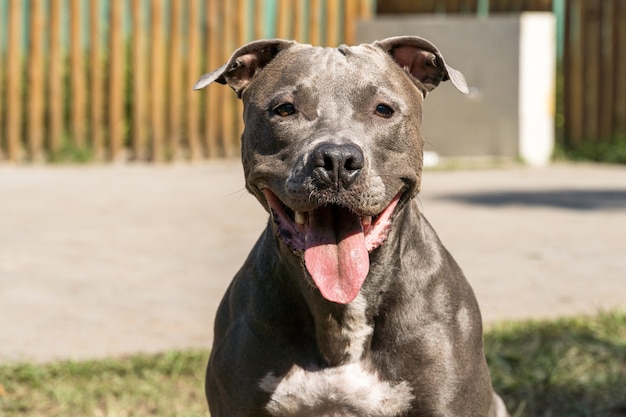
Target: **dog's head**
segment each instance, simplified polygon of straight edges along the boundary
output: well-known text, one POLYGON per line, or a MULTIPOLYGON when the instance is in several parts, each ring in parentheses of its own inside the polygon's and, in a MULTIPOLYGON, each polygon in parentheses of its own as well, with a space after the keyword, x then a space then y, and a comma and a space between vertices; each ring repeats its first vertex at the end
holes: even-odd
POLYGON ((229 85, 244 102, 245 131, 242 136, 242 153, 247 189, 252 192, 273 216, 276 234, 297 254, 302 254, 307 270, 324 297, 333 302, 348 303, 356 297, 369 270, 369 253, 384 243, 397 212, 419 191, 422 166, 423 140, 420 131, 423 98, 442 81, 450 80, 460 91, 467 92, 467 86, 461 73, 447 65, 438 49, 427 40, 417 37, 396 37, 354 47, 322 48, 279 39, 255 41, 238 49, 225 65, 201 77, 193 89, 201 89, 213 82, 229 85))

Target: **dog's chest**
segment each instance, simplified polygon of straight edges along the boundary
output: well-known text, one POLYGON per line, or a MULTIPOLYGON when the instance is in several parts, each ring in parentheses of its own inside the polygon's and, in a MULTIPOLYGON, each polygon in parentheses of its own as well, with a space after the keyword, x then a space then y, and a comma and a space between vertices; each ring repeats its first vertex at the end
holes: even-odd
POLYGON ((376 372, 368 370, 363 362, 353 362, 341 366, 322 369, 304 369, 295 365, 285 376, 276 376, 270 373, 262 379, 259 385, 261 389, 271 394, 271 399, 265 408, 274 416, 358 416, 389 417, 399 415, 408 410, 414 397, 411 388, 407 382, 394 383, 382 380, 376 372))
POLYGON ((364 345, 374 329, 366 323, 365 306, 358 297, 353 304, 344 321, 343 334, 349 341, 345 353, 349 360, 342 365, 323 368, 314 367, 306 368, 295 365, 284 375, 276 375, 271 371, 260 381, 259 386, 262 390, 270 394, 270 400, 266 407, 272 416, 358 416, 389 417, 399 415, 408 410, 414 397, 411 388, 407 382, 392 382, 382 379, 368 359, 364 359, 364 345))

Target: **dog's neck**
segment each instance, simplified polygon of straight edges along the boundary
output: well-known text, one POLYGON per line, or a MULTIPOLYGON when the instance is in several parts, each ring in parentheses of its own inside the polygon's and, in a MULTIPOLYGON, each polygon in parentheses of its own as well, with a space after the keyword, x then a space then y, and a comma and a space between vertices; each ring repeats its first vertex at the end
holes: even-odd
MULTIPOLYGON (((374 333, 376 316, 379 311, 387 290, 394 282, 388 278, 400 269, 400 265, 395 265, 398 261, 398 257, 384 245, 371 254, 372 271, 356 299, 346 305, 337 304, 324 299, 312 282, 311 278, 306 276, 307 272, 302 257, 293 253, 279 238, 275 237, 276 244, 280 247, 281 259, 292 265, 286 269, 290 271, 299 270, 303 273, 299 276, 288 276, 298 288, 312 320, 315 333, 314 337, 320 353, 327 364, 335 366, 360 360, 369 352, 374 333)), ((411 202, 397 215, 412 217, 419 222, 417 208, 411 202)))
POLYGON ((359 360, 368 352, 374 330, 373 318, 368 317, 368 305, 364 296, 360 295, 348 305, 339 305, 325 301, 321 302, 317 300, 309 302, 309 307, 314 319, 317 344, 321 354, 329 365, 338 365, 359 360))
POLYGON ((307 274, 302 255, 295 254, 277 236, 272 237, 279 250, 282 263, 275 266, 283 270, 277 272, 290 282, 290 285, 284 285, 281 290, 289 292, 292 302, 299 303, 303 308, 293 314, 304 314, 308 316, 305 321, 311 323, 310 331, 315 333, 308 336, 315 341, 321 356, 326 364, 334 366, 359 360, 367 351, 373 334, 374 326, 368 299, 361 293, 350 304, 344 305, 334 303, 324 299, 307 274), (293 271, 301 271, 299 275, 294 275, 293 271))

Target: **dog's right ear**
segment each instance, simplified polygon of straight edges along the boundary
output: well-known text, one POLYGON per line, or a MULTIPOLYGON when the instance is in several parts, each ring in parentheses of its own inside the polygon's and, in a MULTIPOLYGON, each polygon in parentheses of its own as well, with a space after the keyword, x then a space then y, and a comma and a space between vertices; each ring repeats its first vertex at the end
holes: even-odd
POLYGON ((236 92, 239 97, 254 77, 258 70, 262 69, 282 51, 296 44, 296 42, 279 39, 269 39, 251 42, 243 46, 234 52, 227 63, 217 69, 203 75, 200 78, 193 87, 194 90, 200 90, 213 82, 217 82, 221 84, 227 84, 236 92))

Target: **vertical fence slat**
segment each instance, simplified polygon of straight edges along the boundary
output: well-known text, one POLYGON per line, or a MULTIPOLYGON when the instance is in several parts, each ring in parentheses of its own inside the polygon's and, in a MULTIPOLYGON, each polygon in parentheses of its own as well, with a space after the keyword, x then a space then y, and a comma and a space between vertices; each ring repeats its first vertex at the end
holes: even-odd
POLYGON ((614 124, 612 127, 612 133, 617 134, 626 135, 626 75, 626 37, 626 3, 622 0, 615 0, 614 4, 615 10, 613 23, 615 31, 614 60, 615 60, 614 79, 615 92, 614 113, 614 124))
MULTIPOLYGON (((218 137, 222 134, 220 123, 222 119, 221 115, 223 109, 222 100, 224 89, 220 88, 209 88, 206 99, 207 100, 206 111, 204 115, 205 127, 205 140, 208 158, 214 158, 220 156, 219 143, 218 137)), ((222 40, 223 18, 223 4, 221 0, 208 0, 207 11, 207 17, 208 25, 207 36, 208 70, 212 70, 216 69, 223 64, 222 40)))
POLYGON ((496 13, 501 11, 502 4, 502 0, 489 0, 488 2, 489 12, 492 13, 496 12, 496 13))
POLYGON ((261 39, 265 37, 263 29, 264 29, 264 14, 265 10, 264 5, 264 0, 253 0, 254 18, 254 32, 253 30, 255 40, 257 39, 261 39))
POLYGON ((372 18, 374 12, 373 7, 375 1, 371 0, 360 0, 359 13, 361 19, 367 20, 372 18))
POLYGON ((183 87, 183 91, 186 91, 186 124, 187 144, 190 160, 197 160, 201 156, 200 151, 199 124, 199 101, 200 95, 193 91, 191 87, 200 75, 200 26, 199 22, 200 8, 199 0, 189 0, 187 9, 188 29, 187 36, 188 40, 187 61, 187 72, 186 83, 183 87))
MULTIPOLYGON (((223 131, 222 140, 222 148, 226 157, 231 157, 236 156, 233 147, 233 138, 235 135, 235 112, 236 104, 231 93, 224 98, 222 117, 222 127, 223 131)), ((235 50, 237 46, 237 42, 236 29, 233 28, 232 24, 235 14, 235 4, 232 0, 224 3, 224 11, 223 20, 226 24, 223 41, 227 54, 235 50)), ((224 57, 224 61, 228 58, 224 57)))
POLYGON ((29 56, 27 68, 28 72, 28 81, 27 85, 28 93, 27 130, 28 156, 31 161, 43 161, 43 148, 42 150, 44 131, 43 117, 44 107, 44 91, 43 56, 44 52, 43 45, 43 35, 45 31, 45 26, 43 12, 43 2, 35 1, 30 3, 29 14, 30 12, 29 44, 28 48, 29 56))
POLYGON ((615 57, 613 54, 615 40, 613 36, 613 17, 615 13, 612 0, 602 0, 603 4, 600 25, 600 59, 597 64, 599 67, 599 77, 601 81, 599 85, 600 98, 598 108, 598 134, 600 138, 605 140, 610 137, 613 123, 613 109, 615 86, 611 81, 613 78, 613 64, 615 57))
POLYGON ((123 1, 109 1, 109 63, 108 67, 109 73, 108 96, 109 158, 114 161, 123 158, 122 149, 124 142, 124 130, 125 126, 124 113, 124 56, 122 16, 123 8, 123 1))
POLYGON ((475 14, 477 9, 477 1, 475 0, 465 0, 462 4, 462 12, 465 13, 470 13, 475 14))
MULTIPOLYGON (((423 12, 432 13, 436 12, 437 1, 435 0, 423 0, 418 4, 422 5, 420 7, 422 8, 423 12)), ((362 0, 360 2, 362 5, 362 0)))
POLYGON ((599 128, 599 114, 600 94, 599 63, 601 59, 600 23, 601 7, 601 3, 594 1, 585 1, 583 11, 587 34, 583 48, 585 51, 585 81, 584 110, 586 114, 586 120, 584 134, 585 139, 592 138, 597 135, 599 128))
POLYGON ((102 72, 102 60, 100 30, 100 0, 90 0, 89 5, 90 45, 89 50, 89 68, 90 76, 89 83, 90 99, 89 114, 90 124, 89 135, 91 148, 96 158, 100 160, 104 157, 103 132, 103 110, 104 106, 103 97, 102 72))
POLYGON ((151 157, 153 161, 160 162, 164 160, 164 146, 163 142, 164 132, 164 97, 163 92, 165 83, 164 62, 163 21, 163 4, 159 1, 151 1, 151 33, 150 38, 151 44, 149 48, 151 52, 150 67, 150 88, 151 96, 150 101, 151 141, 151 157))
POLYGON ((286 39, 291 38, 290 29, 290 17, 289 13, 291 9, 288 4, 285 4, 290 0, 278 0, 277 7, 277 14, 278 12, 277 20, 277 24, 276 37, 286 39))
POLYGON ((132 29, 131 38, 131 61, 132 75, 131 82, 132 96, 131 121, 131 141, 132 159, 137 160, 141 160, 146 158, 144 147, 146 127, 145 115, 146 109, 146 93, 147 85, 145 84, 146 74, 144 37, 143 14, 143 8, 144 4, 143 0, 132 0, 131 5, 131 25, 132 29))
POLYGON ((356 44, 356 25, 358 18, 359 7, 358 2, 360 0, 345 0, 344 13, 345 17, 344 30, 344 37, 346 44, 351 45, 356 44))
MULTIPOLYGON (((235 48, 237 48, 246 43, 247 33, 246 17, 248 0, 238 0, 234 18, 236 28, 238 28, 237 33, 235 48)), ((243 111, 243 101, 239 99, 235 100, 234 115, 235 120, 234 124, 235 128, 231 142, 232 149, 231 154, 233 156, 240 156, 240 146, 241 134, 244 129, 244 123, 242 115, 243 111)))
POLYGON ((341 42, 340 37, 340 21, 339 23, 341 2, 337 1, 328 2, 326 8, 325 24, 327 33, 326 40, 325 44, 329 46, 336 47, 341 42))
POLYGON ((248 0, 237 0, 237 4, 235 12, 234 22, 236 26, 237 30, 237 48, 247 42, 248 34, 247 20, 248 4, 248 0))
POLYGON ((182 76, 181 43, 181 12, 182 2, 178 1, 171 1, 169 5, 169 28, 168 35, 169 39, 167 60, 168 66, 168 75, 166 79, 168 87, 168 97, 166 101, 167 107, 168 122, 167 131, 167 148, 169 152, 169 158, 173 160, 177 160, 181 158, 182 154, 180 147, 181 121, 181 94, 182 88, 181 84, 182 76))
MULTIPOLYGON (((4 65, 2 65, 2 61, 0 61, 0 163, 6 158, 5 154, 6 150, 5 137, 5 133, 4 126, 5 128, 4 117, 4 98, 5 94, 4 87, 4 65)), ((0 57, 3 57, 4 51, 0 51, 0 57)), ((3 28, 0 28, 0 32, 4 30, 3 28)))
POLYGON ((49 41, 48 46, 49 50, 48 73, 48 89, 49 93, 47 110, 49 131, 48 134, 48 152, 53 156, 57 154, 60 149, 64 127, 63 79, 63 64, 61 38, 61 12, 62 0, 51 0, 49 6, 49 41))
POLYGON ((304 20, 303 14, 304 6, 302 1, 293 2, 293 36, 294 39, 299 42, 303 42, 304 20))
POLYGON ((85 77, 82 42, 83 37, 81 27, 81 0, 70 0, 70 80, 71 88, 70 111, 70 119, 72 142, 76 147, 83 147, 85 139, 85 111, 86 105, 85 84, 85 77))
POLYGON ((566 125, 565 134, 566 138, 572 145, 581 141, 584 135, 585 117, 583 100, 584 70, 582 55, 580 52, 583 48, 583 41, 585 34, 585 30, 583 16, 583 0, 571 0, 567 9, 566 22, 565 60, 564 65, 567 69, 565 77, 565 113, 566 125))
POLYGON ((310 0, 309 19, 309 41, 312 45, 317 46, 321 45, 320 11, 321 7, 320 0, 310 0))
POLYGON ((10 0, 8 3, 8 34, 7 57, 7 103, 9 103, 6 110, 7 122, 6 120, 7 130, 6 136, 7 140, 7 160, 17 162, 21 157, 21 138, 22 96, 21 92, 22 80, 22 56, 21 52, 22 30, 22 0, 10 0))
POLYGON ((571 139, 572 127, 570 122, 573 112, 571 101, 572 92, 570 88, 572 76, 571 66, 574 60, 573 55, 573 46, 574 40, 573 33, 574 19, 572 9, 572 3, 568 7, 564 7, 563 26, 563 56, 562 61, 563 75, 563 116, 564 120, 563 127, 563 144, 567 146, 571 144, 571 139), (564 68, 568 68, 567 72, 564 68))
POLYGON ((459 0, 447 0, 446 3, 446 13, 457 13, 461 11, 461 7, 460 2, 459 0))

